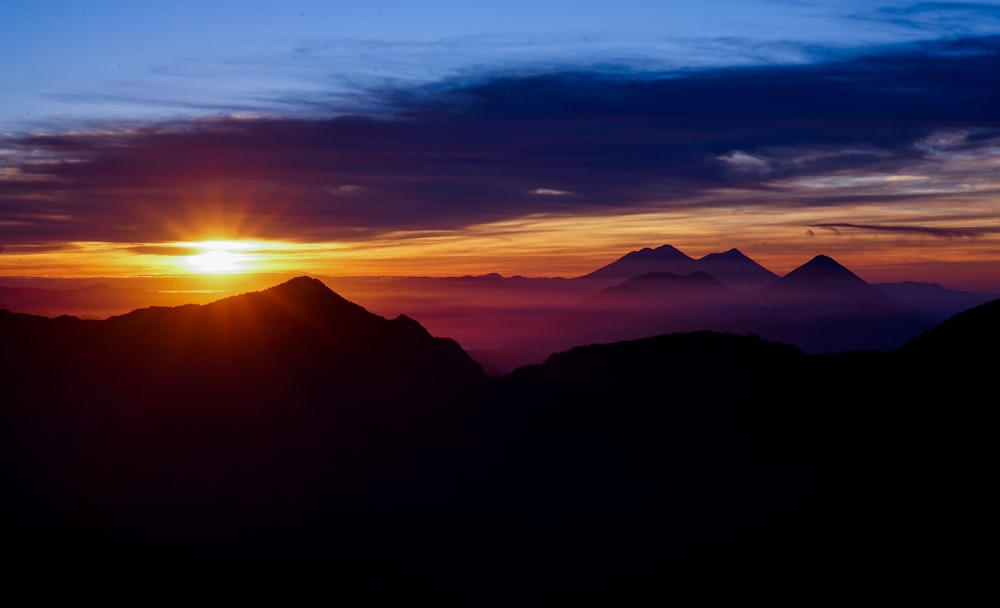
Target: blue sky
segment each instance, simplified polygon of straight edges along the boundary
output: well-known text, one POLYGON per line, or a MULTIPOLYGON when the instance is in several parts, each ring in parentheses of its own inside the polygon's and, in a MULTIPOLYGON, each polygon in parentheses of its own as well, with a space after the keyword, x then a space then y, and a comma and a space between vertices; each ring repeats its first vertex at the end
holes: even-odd
POLYGON ((130 271, 190 249, 175 242, 244 237, 307 248, 314 267, 391 274, 422 272, 412 260, 429 261, 437 272, 577 273, 632 249, 669 243, 695 256, 736 247, 780 273, 821 252, 885 278, 890 272, 943 267, 945 283, 961 263, 1000 289, 1000 2, 958 2, 761 0, 733 2, 304 2, 33 2, 6 0, 0 14, 0 241, 6 245, 0 273, 80 272, 96 251, 115 252, 130 271))
POLYGON ((708 2, 638 0, 554 2, 515 0, 483 2, 440 0, 416 2, 377 0, 362 2, 285 1, 281 2, 175 0, 170 2, 8 0, 0 5, 0 87, 0 133, 69 126, 73 121, 166 118, 214 113, 303 111, 302 105, 286 103, 352 92, 384 83, 432 81, 468 71, 507 70, 541 70, 568 66, 615 65, 651 69, 812 61, 829 53, 875 45, 999 30, 1000 18, 994 3, 900 2, 814 2, 806 0, 727 0, 708 2))

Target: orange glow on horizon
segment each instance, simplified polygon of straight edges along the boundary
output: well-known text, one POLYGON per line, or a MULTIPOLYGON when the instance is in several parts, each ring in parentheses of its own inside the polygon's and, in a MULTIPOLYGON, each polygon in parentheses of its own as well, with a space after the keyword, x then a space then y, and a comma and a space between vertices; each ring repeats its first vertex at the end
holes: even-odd
MULTIPOLYGON (((104 277, 202 275, 219 277, 271 273, 323 276, 454 276, 498 273, 504 276, 573 277, 584 275, 635 249, 670 244, 694 258, 735 248, 780 276, 820 254, 830 255, 868 281, 917 280, 934 281, 950 287, 959 279, 964 284, 994 285, 1000 291, 1000 275, 990 273, 1000 265, 1000 230, 971 237, 937 237, 917 232, 868 231, 817 227, 826 224, 835 226, 849 218, 853 224, 906 226, 896 207, 871 205, 848 208, 751 208, 735 205, 714 205, 700 211, 663 209, 638 214, 573 216, 538 215, 466 227, 460 230, 410 231, 376 235, 362 241, 302 242, 251 237, 190 238, 158 243, 117 243, 81 242, 21 245, 8 243, 0 260, 0 276, 104 277)), ((961 217, 928 217, 926 208, 914 210, 915 224, 957 228, 964 224, 961 217)))

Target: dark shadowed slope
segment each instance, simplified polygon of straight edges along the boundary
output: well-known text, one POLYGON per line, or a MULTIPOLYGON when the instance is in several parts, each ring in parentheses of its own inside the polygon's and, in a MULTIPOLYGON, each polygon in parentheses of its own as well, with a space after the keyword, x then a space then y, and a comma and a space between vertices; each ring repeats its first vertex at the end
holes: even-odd
POLYGON ((6 312, 0 319, 4 348, 0 360, 10 378, 7 389, 12 398, 60 407, 76 402, 101 404, 104 397, 112 401, 124 394, 154 409, 199 401, 210 404, 213 399, 271 404, 290 398, 325 402, 331 393, 377 402, 462 385, 482 378, 482 371, 453 340, 432 337, 416 322, 404 316, 388 321, 337 295, 318 280, 302 277, 267 290, 233 297, 205 305, 143 309, 97 322, 68 317, 44 318, 6 312), (47 382, 46 377, 61 377, 64 382, 47 382))
MULTIPOLYGON (((1 555, 60 581, 91 558, 102 558, 96 578, 115 591, 131 575, 162 577, 140 590, 169 589, 194 572, 213 582, 224 576, 227 592, 271 590, 280 601, 299 591, 338 600, 349 586, 405 592, 409 600, 429 592, 456 594, 466 606, 589 599, 665 604, 720 599, 782 599, 809 604, 870 598, 937 600, 975 591, 986 567, 963 551, 962 540, 980 538, 984 515, 968 489, 988 478, 988 461, 969 449, 992 431, 986 404, 972 397, 992 390, 991 374, 966 374, 959 392, 949 371, 950 346, 817 357, 758 337, 702 332, 575 348, 498 380, 486 380, 453 342, 432 338, 412 320, 378 318, 308 278, 205 306, 142 310, 106 321, 35 317, 0 311, 4 397, 0 407, 1 555)), ((946 335, 994 335, 999 311, 990 305, 985 314, 958 319, 946 335)))
MULTIPOLYGON (((233 297, 209 305, 143 309, 102 321, 37 317, 0 311, 0 368, 3 374, 2 441, 7 454, 2 471, 10 499, 4 507, 17 524, 7 539, 8 557, 128 558, 195 550, 222 557, 254 553, 269 535, 287 535, 291 546, 320 519, 342 512, 356 512, 384 499, 392 480, 408 469, 415 484, 425 458, 447 452, 454 441, 452 409, 465 407, 466 393, 484 378, 482 370, 451 340, 433 337, 410 318, 383 319, 338 296, 315 279, 299 278, 265 291, 233 297)), ((434 479, 424 479, 423 490, 432 495, 439 488, 434 479)))
POLYGON ((902 353, 913 358, 926 359, 948 364, 949 369, 964 376, 986 372, 991 374, 997 362, 997 354, 1000 349, 1000 299, 996 299, 958 314, 937 326, 907 342, 902 349, 902 353))
POLYGON ((984 481, 995 477, 996 445, 997 366, 1000 350, 1000 303, 998 299, 967 310, 908 342, 898 353, 898 399, 927 422, 923 429, 921 457, 926 471, 926 503, 938 511, 932 518, 941 524, 928 535, 948 542, 941 552, 959 557, 955 567, 962 570, 962 583, 976 589, 993 578, 986 560, 974 558, 994 546, 992 531, 995 512, 992 486, 984 481))
MULTIPOLYGON (((793 347, 752 337, 699 332, 577 348, 550 357, 543 365, 522 368, 507 378, 491 428, 496 430, 495 458, 504 460, 519 483, 529 483, 532 504, 549 516, 522 530, 570 547, 573 566, 595 578, 613 578, 617 589, 633 589, 654 580, 662 589, 706 599, 721 595, 812 598, 821 602, 863 593, 884 597, 947 597, 986 582, 986 578, 957 590, 954 585, 976 561, 947 530, 968 506, 969 492, 946 478, 963 464, 954 458, 956 446, 977 433, 962 428, 962 420, 984 420, 983 415, 954 414, 946 407, 925 408, 908 399, 922 390, 893 353, 858 353, 834 356, 807 356, 793 347), (585 542, 575 533, 586 529, 585 542)), ((495 500, 523 506, 517 493, 504 496, 504 485, 494 480, 495 500)), ((947 385, 948 379, 930 377, 926 383, 947 385)))
MULTIPOLYGON (((13 331, 23 331, 15 319, 46 333, 49 341, 38 340, 30 333, 22 334, 23 348, 30 348, 34 356, 58 364, 73 366, 100 365, 121 374, 109 362, 146 376, 146 368, 158 364, 189 368, 203 366, 204 375, 221 374, 224 378, 250 370, 270 367, 283 372, 314 370, 326 379, 356 384, 363 379, 355 374, 376 375, 382 370, 407 374, 423 383, 425 378, 449 379, 476 378, 478 370, 454 341, 431 337, 418 323, 404 316, 388 321, 337 295, 318 280, 302 277, 261 292, 240 295, 201 306, 157 307, 142 309, 102 321, 82 321, 64 317, 60 323, 22 316, 9 317, 6 325, 13 331), (81 350, 77 359, 58 349, 60 340, 72 342, 81 350)), ((18 365, 20 360, 9 353, 10 365, 18 365)))

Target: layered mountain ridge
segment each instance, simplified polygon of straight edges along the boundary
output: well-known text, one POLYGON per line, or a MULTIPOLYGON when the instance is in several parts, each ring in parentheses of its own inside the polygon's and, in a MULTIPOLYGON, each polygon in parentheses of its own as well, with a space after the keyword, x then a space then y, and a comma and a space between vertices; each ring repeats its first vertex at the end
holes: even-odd
MULTIPOLYGON (((322 277, 341 294, 388 318, 409 314, 435 334, 453 337, 495 376, 527 363, 540 362, 549 353, 585 343, 624 340, 669 332, 707 330, 753 333, 769 339, 793 343, 812 353, 894 349, 910 338, 961 311, 996 297, 990 294, 952 291, 930 284, 906 283, 871 285, 828 256, 817 256, 780 278, 735 249, 694 259, 670 244, 633 251, 583 277, 573 279, 506 277, 497 274, 444 278, 420 277, 370 278, 322 277)), ((103 319, 96 311, 112 309, 119 315, 142 306, 121 307, 145 301, 169 307, 191 301, 207 303, 220 297, 209 289, 185 291, 179 283, 156 291, 148 281, 145 289, 107 285, 62 289, 0 286, 0 297, 12 310, 52 316, 61 312, 103 319)))
POLYGON ((354 588, 447 596, 465 603, 506 603, 517 597, 691 599, 854 597, 863 592, 924 599, 977 591, 968 578, 976 563, 955 539, 975 538, 981 515, 972 488, 982 486, 987 411, 974 405, 990 375, 965 363, 999 339, 997 302, 968 311, 895 352, 815 355, 755 336, 708 332, 681 333, 573 348, 499 379, 488 379, 453 340, 435 338, 410 317, 381 318, 311 278, 301 277, 275 287, 198 306, 149 308, 104 320, 40 317, 0 310, 0 369, 5 383, 0 415, 3 555, 57 577, 91 562, 102 566, 90 579, 120 590, 136 574, 167 579, 136 585, 221 582, 280 594, 339 594, 354 588))
POLYGON ((721 253, 711 253, 699 259, 692 258, 670 245, 663 245, 656 248, 646 248, 628 253, 614 262, 581 277, 581 279, 627 279, 655 272, 664 272, 681 275, 687 275, 693 272, 702 271, 732 288, 739 290, 748 290, 764 286, 779 277, 752 260, 737 249, 733 248, 721 253))

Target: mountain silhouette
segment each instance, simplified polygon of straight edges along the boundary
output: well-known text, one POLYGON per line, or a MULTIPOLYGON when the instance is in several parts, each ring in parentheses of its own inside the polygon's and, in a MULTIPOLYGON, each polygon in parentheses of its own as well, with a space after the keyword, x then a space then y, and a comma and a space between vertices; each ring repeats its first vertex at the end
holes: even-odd
POLYGON ((919 355, 935 357, 947 352, 947 358, 958 359, 966 363, 971 360, 978 360, 988 365, 990 361, 983 354, 994 350, 1000 342, 1000 299, 996 299, 960 313, 909 341, 903 346, 902 351, 910 355, 919 355))
POLYGON ((739 291, 747 291, 767 285, 776 281, 779 277, 774 273, 768 270, 738 250, 734 248, 725 252, 709 254, 697 260, 697 267, 715 278, 724 284, 739 291))
POLYGON ((695 270, 695 260, 670 245, 663 245, 656 248, 644 248, 640 250, 630 252, 617 260, 582 277, 587 279, 602 278, 616 278, 625 279, 655 272, 669 272, 675 274, 686 274, 695 270))
POLYGON ((827 255, 817 255, 806 263, 796 268, 775 282, 761 289, 758 293, 774 300, 781 298, 796 301, 805 300, 820 300, 828 303, 833 302, 838 303, 863 301, 890 304, 893 300, 827 255))
POLYGON ((584 279, 626 279, 654 273, 667 273, 679 275, 687 275, 693 272, 705 272, 728 287, 741 291, 745 291, 766 285, 776 280, 777 276, 734 248, 722 253, 713 253, 696 260, 669 245, 663 245, 654 249, 648 248, 630 252, 616 261, 582 277, 584 279))
POLYGON ((837 352, 874 349, 887 351, 897 349, 907 340, 932 327, 936 321, 934 316, 892 299, 829 256, 818 255, 775 282, 751 293, 748 302, 755 309, 743 319, 733 319, 719 328, 734 331, 751 331, 769 339, 794 343, 810 353, 837 352))
MULTIPOLYGON (((537 340, 552 335, 548 350, 559 350, 578 344, 627 340, 663 333, 705 330, 755 334, 772 340, 794 344, 810 353, 841 352, 856 350, 895 350, 906 341, 933 326, 938 317, 892 299, 829 256, 818 255, 785 276, 756 290, 733 290, 703 270, 685 274, 654 272, 631 278, 615 286, 601 290, 563 317, 552 320, 539 330, 537 340)), ((729 261, 741 268, 754 266, 753 262, 735 249, 693 262, 717 263, 724 272, 729 261)), ((653 249, 635 256, 638 260, 656 256, 653 249)), ((675 251, 666 250, 666 257, 676 257, 675 251)), ((738 276, 752 277, 750 272, 738 276)))
MULTIPOLYGON (((264 291, 235 296, 206 305, 143 309, 105 320, 41 317, 0 311, 0 368, 3 374, 2 441, 20 460, 4 462, 2 477, 15 499, 9 505, 21 522, 12 543, 38 559, 53 551, 66 558, 117 559, 130 555, 130 535, 143 538, 143 551, 171 553, 174 539, 197 538, 211 551, 253 553, 255 529, 266 535, 285 529, 294 539, 320 519, 342 510, 356 512, 381 499, 395 477, 451 449, 453 412, 484 377, 481 369, 453 340, 432 337, 415 321, 403 316, 388 321, 337 295, 316 279, 301 277, 264 291), (106 528, 109 537, 93 543, 86 535, 106 528), (86 528, 74 525, 74 514, 88 513, 86 528), (31 541, 41 535, 53 542, 31 541)), ((436 482, 428 478, 423 490, 433 494, 436 482)))
POLYGON ((120 369, 129 370, 125 380, 135 382, 147 375, 150 364, 171 365, 204 378, 210 387, 247 370, 260 370, 259 380, 292 371, 285 368, 293 363, 302 370, 311 370, 326 382, 335 379, 352 387, 371 381, 371 391, 406 390, 405 384, 377 382, 382 371, 406 375, 409 382, 427 385, 464 378, 476 378, 481 372, 453 340, 431 337, 418 323, 404 316, 388 321, 339 296, 316 279, 300 277, 264 291, 235 296, 201 306, 151 307, 99 321, 82 321, 74 318, 21 320, 20 326, 33 328, 40 336, 26 332, 9 345, 28 349, 35 358, 66 368, 86 366, 91 358, 106 358, 120 369), (64 347, 46 340, 68 342, 64 347))
MULTIPOLYGON (((807 355, 793 347, 750 336, 697 332, 578 347, 552 356, 543 364, 519 369, 506 378, 511 395, 502 400, 528 451, 519 478, 534 479, 532 500, 587 504, 611 511, 625 503, 635 506, 605 537, 597 530, 588 539, 595 553, 629 555, 621 541, 631 533, 651 541, 648 546, 683 580, 710 595, 718 573, 765 594, 810 594, 821 588, 849 595, 863 590, 948 597, 954 588, 944 581, 963 579, 971 566, 983 584, 990 579, 949 528, 959 524, 970 539, 993 515, 975 505, 977 479, 992 460, 979 452, 991 444, 988 430, 967 426, 988 416, 980 406, 954 408, 944 396, 957 390, 945 368, 915 378, 914 370, 930 370, 948 360, 948 351, 927 350, 926 366, 918 367, 900 353, 851 353, 836 355, 807 355), (709 547, 684 547, 685 533, 700 529, 720 539, 709 547), (609 477, 625 471, 648 484, 643 489, 609 477), (577 479, 568 474, 570 461, 591 463, 577 479), (555 431, 571 420, 582 438, 555 431), (961 444, 970 440, 978 446, 975 460, 961 444), (914 576, 940 582, 913 587, 914 576), (935 521, 916 534, 914 526, 928 519, 935 521), (736 523, 738 511, 746 515, 747 529, 736 523), (679 549, 682 556, 671 560, 668 552, 679 549), (942 401, 921 401, 940 394, 942 401), (959 556, 952 564, 945 555, 959 556)), ((965 396, 983 388, 986 375, 970 376, 957 393, 965 396)), ((1000 320, 999 308, 969 322, 968 330, 1000 320)), ((597 560, 593 554, 577 548, 579 561, 597 560)), ((492 428, 503 427, 499 415, 492 428)))
MULTIPOLYGON (((976 595, 993 579, 979 556, 961 544, 981 537, 993 515, 975 491, 989 475, 991 359, 983 354, 1000 338, 1000 300, 963 313, 895 351, 816 355, 759 336, 702 331, 575 347, 497 379, 488 379, 454 341, 433 337, 410 317, 383 318, 303 276, 275 287, 198 306, 143 309, 101 321, 0 312, 0 419, 1 555, 58 577, 96 563, 94 578, 113 590, 134 574, 159 577, 143 590, 198 580, 277 597, 397 589, 410 595, 443 594, 466 604, 509 604, 514 598, 698 600, 888 597, 907 600, 976 595)), ((657 286, 708 277, 644 277, 657 286)))

